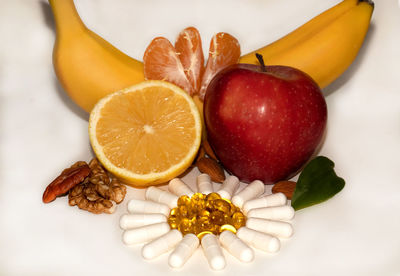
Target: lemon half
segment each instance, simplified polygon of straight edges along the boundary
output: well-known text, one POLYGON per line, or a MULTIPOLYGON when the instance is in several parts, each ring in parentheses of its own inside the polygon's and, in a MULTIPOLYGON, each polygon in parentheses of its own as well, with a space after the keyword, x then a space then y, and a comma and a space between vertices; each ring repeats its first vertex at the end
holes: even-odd
POLYGON ((99 101, 91 112, 89 120, 89 136, 92 147, 97 157, 106 169, 126 183, 136 187, 146 187, 152 185, 164 183, 184 172, 192 163, 200 146, 202 127, 200 114, 192 98, 182 89, 166 81, 146 81, 109 95, 99 101))

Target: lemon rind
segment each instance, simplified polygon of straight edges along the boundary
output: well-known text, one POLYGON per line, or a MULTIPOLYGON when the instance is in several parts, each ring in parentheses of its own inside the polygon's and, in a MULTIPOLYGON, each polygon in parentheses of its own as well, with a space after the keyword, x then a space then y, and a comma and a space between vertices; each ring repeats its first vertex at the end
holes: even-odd
POLYGON ((101 99, 95 106, 90 114, 89 123, 89 138, 93 149, 97 157, 104 167, 128 184, 140 186, 145 186, 164 183, 173 178, 183 173, 192 163, 200 147, 202 133, 202 126, 200 114, 196 105, 191 97, 184 90, 173 84, 165 81, 153 80, 148 80, 115 92, 101 99), (135 90, 139 90, 148 87, 156 86, 157 85, 162 86, 170 89, 177 93, 184 98, 189 105, 190 109, 195 121, 196 138, 191 149, 182 161, 172 166, 167 170, 160 172, 144 174, 138 174, 116 166, 108 160, 96 138, 96 125, 100 117, 101 110, 111 98, 118 94, 130 93, 134 93, 135 90))

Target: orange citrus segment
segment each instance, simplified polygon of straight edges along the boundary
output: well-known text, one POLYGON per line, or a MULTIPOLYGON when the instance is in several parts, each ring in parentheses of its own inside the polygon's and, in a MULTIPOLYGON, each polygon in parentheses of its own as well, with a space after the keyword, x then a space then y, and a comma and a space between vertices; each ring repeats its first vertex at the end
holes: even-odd
POLYGON ((197 29, 193 27, 189 27, 181 31, 175 43, 175 48, 179 58, 182 64, 187 77, 193 88, 195 92, 199 91, 202 77, 204 69, 204 57, 202 48, 202 44, 200 35, 197 29))
POLYGON ((145 51, 143 59, 144 63, 144 75, 147 80, 162 80, 170 82, 180 87, 184 90, 190 95, 194 94, 195 91, 187 77, 183 66, 174 47, 166 38, 162 37, 158 37, 153 39, 145 51))
POLYGON ((201 138, 201 122, 198 110, 192 99, 185 91, 170 83, 163 81, 146 81, 110 95, 100 100, 91 113, 89 121, 89 136, 94 152, 104 167, 127 183, 137 187, 145 187, 151 185, 164 183, 184 172, 192 163, 200 146, 201 138))
POLYGON ((207 87, 212 78, 222 69, 230 65, 237 63, 240 57, 240 45, 236 38, 227 33, 222 32, 214 35, 210 43, 209 55, 205 69, 204 66, 204 58, 200 34, 195 27, 189 27, 180 32, 174 47, 166 38, 161 37, 155 38, 146 49, 143 60, 144 62, 144 74, 146 79, 169 81, 185 90, 190 95, 199 94, 199 99, 203 101, 207 87))
POLYGON ((222 69, 230 65, 237 63, 240 57, 240 47, 239 43, 236 38, 227 33, 222 32, 213 36, 213 37, 210 43, 209 54, 204 74, 203 76, 199 93, 199 98, 203 99, 205 95, 207 87, 212 78, 222 69))

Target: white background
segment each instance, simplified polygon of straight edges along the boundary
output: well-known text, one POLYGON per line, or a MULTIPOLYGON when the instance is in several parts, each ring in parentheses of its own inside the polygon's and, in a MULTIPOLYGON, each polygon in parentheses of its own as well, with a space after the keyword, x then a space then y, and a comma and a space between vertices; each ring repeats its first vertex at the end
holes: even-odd
MULTIPOLYGON (((143 191, 129 188, 126 199, 113 215, 95 215, 68 206, 67 198, 60 198, 46 206, 41 200, 44 189, 61 170, 78 160, 90 160, 92 156, 87 131, 87 115, 71 102, 58 83, 53 70, 51 56, 55 37, 53 19, 47 2, 30 0, 0 1, 0 275, 144 275, 203 275, 207 274, 238 275, 400 275, 400 184, 397 176, 400 165, 400 75, 400 12, 397 0, 376 0, 371 28, 356 60, 344 75, 324 90, 329 112, 327 137, 320 153, 336 162, 336 172, 346 180, 346 186, 342 192, 325 203, 297 212, 294 222, 295 234, 290 240, 284 242, 278 255, 268 255, 257 250, 255 262, 244 265, 226 253, 228 265, 223 272, 212 272, 199 249, 182 270, 173 270, 168 267, 166 254, 153 261, 144 261, 140 254, 141 245, 129 248, 121 244, 121 231, 118 226, 119 217, 125 212, 128 199, 142 197, 143 191)), ((220 31, 229 32, 240 41, 243 54, 277 39, 326 9, 339 2, 338 0, 249 0, 245 1, 225 0, 172 1, 158 0, 75 0, 77 8, 87 26, 129 55, 141 60, 144 50, 153 37, 162 35, 173 41, 180 30, 192 25, 198 28, 203 38, 203 48, 206 53, 211 36, 220 31)), ((184 178, 191 185, 198 171, 194 170, 184 178)))

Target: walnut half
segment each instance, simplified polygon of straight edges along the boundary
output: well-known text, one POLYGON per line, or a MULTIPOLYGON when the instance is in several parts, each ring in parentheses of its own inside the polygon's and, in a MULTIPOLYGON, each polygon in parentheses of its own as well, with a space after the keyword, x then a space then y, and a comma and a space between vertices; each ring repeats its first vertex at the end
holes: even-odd
POLYGON ((104 169, 96 158, 90 160, 89 167, 91 170, 90 174, 79 184, 70 190, 68 197, 70 206, 77 206, 80 208, 96 214, 103 213, 107 213, 112 214, 115 210, 115 206, 114 201, 117 205, 122 202, 126 194, 126 186, 121 183, 104 169))

